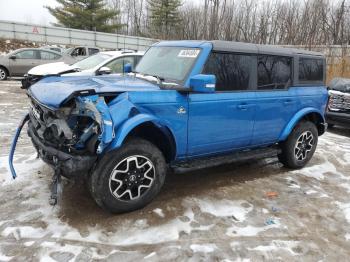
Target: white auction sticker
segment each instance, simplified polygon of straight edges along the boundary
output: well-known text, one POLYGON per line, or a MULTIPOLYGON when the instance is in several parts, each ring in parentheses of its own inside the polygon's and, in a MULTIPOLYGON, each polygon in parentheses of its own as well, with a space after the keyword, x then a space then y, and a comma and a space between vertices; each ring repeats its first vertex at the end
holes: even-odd
POLYGON ((179 52, 178 57, 182 57, 195 58, 197 57, 200 51, 201 50, 195 49, 184 49, 179 52))

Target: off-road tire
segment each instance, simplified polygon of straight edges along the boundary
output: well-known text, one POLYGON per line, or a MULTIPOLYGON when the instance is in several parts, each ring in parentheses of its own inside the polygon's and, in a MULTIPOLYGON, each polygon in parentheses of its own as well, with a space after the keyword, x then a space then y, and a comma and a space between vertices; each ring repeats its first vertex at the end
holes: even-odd
MULTIPOLYGON (((152 201, 159 192, 164 183, 167 170, 166 162, 162 153, 158 148, 147 140, 137 138, 133 138, 128 141, 119 149, 109 152, 98 162, 89 179, 88 185, 90 188, 89 190, 96 203, 102 208, 112 213, 121 213, 133 211, 142 208, 152 201), (115 171, 120 165, 124 164, 127 159, 132 159, 136 156, 139 156, 147 162, 145 169, 149 169, 148 166, 153 166, 153 181, 150 183, 149 188, 139 190, 140 186, 136 185, 137 191, 140 195, 138 198, 126 200, 114 195, 115 191, 111 189, 111 183, 116 183, 112 178, 115 173, 120 173, 124 175, 124 173, 115 171), (143 190, 143 195, 139 193, 143 190)), ((126 174, 123 179, 123 183, 117 182, 117 189, 119 185, 128 186, 128 184, 124 183, 124 179, 131 179, 132 174, 130 175, 126 174)), ((133 169, 128 166, 137 164, 134 160, 134 163, 130 165, 128 161, 126 170, 133 169)), ((129 195, 126 191, 123 197, 131 197, 131 191, 129 195)), ((142 173, 142 169, 134 169, 141 173, 142 173)), ((145 172, 144 174, 151 176, 150 174, 145 172)), ((135 186, 131 190, 135 190, 135 186)))
POLYGON ((6 80, 7 79, 9 75, 8 71, 5 67, 1 66, 0 67, 0 81, 6 80))
POLYGON ((296 125, 291 133, 286 140, 279 144, 282 150, 282 151, 278 156, 279 160, 285 167, 293 169, 299 169, 305 166, 312 157, 316 149, 318 140, 318 132, 315 124, 309 121, 301 121, 296 125), (296 148, 299 139, 303 139, 301 137, 303 134, 307 136, 311 134, 313 139, 313 145, 308 153, 302 156, 303 159, 298 159, 295 152, 300 152, 296 148))

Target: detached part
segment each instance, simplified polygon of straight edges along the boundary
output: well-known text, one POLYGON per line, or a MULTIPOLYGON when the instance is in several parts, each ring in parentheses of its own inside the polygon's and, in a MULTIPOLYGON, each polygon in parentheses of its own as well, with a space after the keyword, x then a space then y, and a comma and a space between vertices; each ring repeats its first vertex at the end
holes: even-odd
POLYGON ((11 147, 9 157, 9 165, 10 169, 13 179, 15 179, 17 175, 16 174, 13 164, 13 158, 17 142, 20 135, 22 129, 24 125, 29 119, 29 113, 27 113, 23 118, 20 123, 16 130, 16 131, 11 147))
POLYGON ((55 172, 53 178, 51 188, 51 195, 49 200, 49 204, 53 206, 54 206, 58 203, 61 198, 62 194, 62 190, 61 175, 59 167, 56 159, 55 163, 56 161, 57 166, 54 167, 55 172))

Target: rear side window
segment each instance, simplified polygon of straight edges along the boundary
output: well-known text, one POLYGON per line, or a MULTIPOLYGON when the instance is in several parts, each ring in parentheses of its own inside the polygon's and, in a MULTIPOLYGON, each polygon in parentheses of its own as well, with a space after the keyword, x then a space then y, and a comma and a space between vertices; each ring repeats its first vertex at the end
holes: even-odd
POLYGON ((299 83, 323 82, 323 60, 321 59, 307 58, 299 58, 299 83))
POLYGON ((89 51, 89 55, 91 55, 95 54, 99 52, 99 49, 94 48, 90 48, 88 49, 89 51))
POLYGON ((41 59, 46 60, 55 60, 60 58, 61 56, 57 54, 45 51, 40 51, 41 57, 41 59))
POLYGON ((277 56, 265 55, 258 55, 258 90, 283 89, 287 88, 291 84, 292 74, 292 58, 290 57, 277 56))
POLYGON ((247 55, 227 53, 211 53, 207 61, 203 70, 203 74, 212 74, 216 76, 216 91, 226 91, 245 90, 249 89, 249 82, 251 74, 253 64, 253 60, 251 56, 247 55))

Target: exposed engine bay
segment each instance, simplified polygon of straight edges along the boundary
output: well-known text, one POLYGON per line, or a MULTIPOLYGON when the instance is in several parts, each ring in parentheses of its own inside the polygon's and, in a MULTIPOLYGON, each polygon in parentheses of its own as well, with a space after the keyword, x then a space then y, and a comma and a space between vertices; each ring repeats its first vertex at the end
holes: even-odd
POLYGON ((67 153, 80 154, 85 153, 94 154, 102 152, 105 146, 105 142, 109 142, 108 136, 113 137, 112 121, 109 115, 108 108, 103 97, 96 96, 78 97, 63 107, 56 110, 52 110, 39 104, 31 97, 30 123, 29 124, 37 136, 47 144, 67 153))

